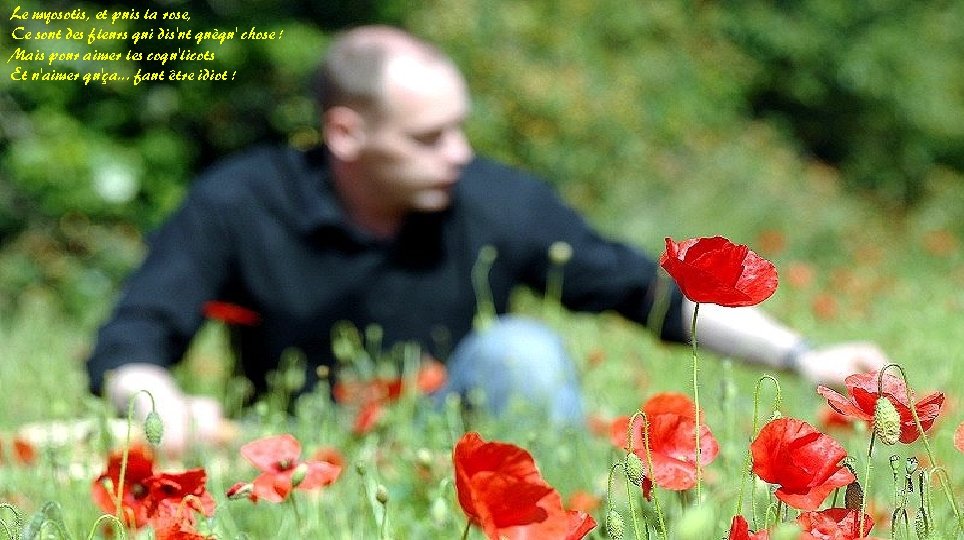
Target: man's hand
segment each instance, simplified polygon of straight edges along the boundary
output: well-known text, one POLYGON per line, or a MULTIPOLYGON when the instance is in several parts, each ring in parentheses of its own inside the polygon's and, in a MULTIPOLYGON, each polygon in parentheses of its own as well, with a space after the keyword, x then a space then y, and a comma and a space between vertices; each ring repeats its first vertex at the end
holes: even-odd
POLYGON ((852 374, 878 371, 890 362, 886 355, 875 345, 869 342, 849 342, 811 350, 801 355, 798 360, 798 369, 801 376, 815 383, 833 386, 843 386, 845 378, 852 374))
POLYGON ((225 420, 220 406, 216 400, 208 397, 187 395, 180 391, 170 373, 162 367, 149 364, 130 364, 118 368, 106 381, 105 390, 110 400, 122 415, 127 415, 130 399, 134 398, 135 416, 138 421, 143 421, 152 408, 151 398, 140 390, 149 391, 154 398, 153 403, 163 423, 164 429, 160 446, 162 450, 173 455, 180 455, 192 444, 221 444, 227 442, 234 435, 230 423, 225 420))

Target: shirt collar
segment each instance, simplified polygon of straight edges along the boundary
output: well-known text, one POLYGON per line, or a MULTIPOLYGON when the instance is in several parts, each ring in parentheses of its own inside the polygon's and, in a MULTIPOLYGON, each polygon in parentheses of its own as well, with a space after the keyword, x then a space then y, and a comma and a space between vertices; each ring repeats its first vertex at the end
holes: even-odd
POLYGON ((324 147, 315 147, 305 152, 302 159, 298 164, 301 169, 295 172, 298 178, 296 185, 297 196, 294 201, 296 210, 295 223, 300 233, 311 234, 324 227, 348 228, 347 218, 338 201, 328 163, 328 152, 324 147))

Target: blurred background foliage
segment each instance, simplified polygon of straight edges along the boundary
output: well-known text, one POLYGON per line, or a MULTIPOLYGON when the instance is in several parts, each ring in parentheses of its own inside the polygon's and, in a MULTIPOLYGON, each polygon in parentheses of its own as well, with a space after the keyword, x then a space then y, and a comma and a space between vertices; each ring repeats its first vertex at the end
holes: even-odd
MULTIPOLYGON (((237 73, 229 82, 71 83, 16 83, 0 77, 0 312, 11 313, 31 298, 43 298, 86 325, 103 318, 107 299, 142 255, 142 237, 174 209, 195 174, 218 159, 256 143, 314 144, 318 140, 316 112, 308 90, 314 68, 332 31, 355 24, 376 22, 400 25, 436 42, 464 68, 475 98, 469 132, 478 151, 522 166, 547 178, 606 230, 658 251, 664 237, 731 233, 748 243, 747 235, 783 230, 796 253, 831 257, 854 213, 865 213, 892 226, 956 241, 964 234, 964 5, 960 1, 908 2, 885 0, 842 2, 835 0, 689 2, 681 0, 629 3, 612 0, 431 0, 414 4, 400 0, 340 0, 283 2, 222 0, 184 1, 151 2, 152 10, 191 12, 187 29, 284 29, 284 39, 207 45, 159 40, 143 41, 135 48, 145 52, 181 47, 214 51, 213 69, 237 73), (828 198, 853 201, 827 207, 828 198)), ((45 2, 42 9, 129 10, 132 6, 104 2, 45 2)), ((118 20, 111 30, 147 30, 162 23, 118 20)), ((95 49, 126 52, 131 43, 99 41, 95 49)), ((47 51, 68 46, 56 41, 30 43, 47 51)), ((171 62, 165 68, 198 69, 198 63, 171 62)), ((4 32, 4 58, 18 45, 4 32)), ((122 68, 154 70, 158 65, 145 61, 122 68)), ((41 8, 23 0, 22 9, 41 8)))

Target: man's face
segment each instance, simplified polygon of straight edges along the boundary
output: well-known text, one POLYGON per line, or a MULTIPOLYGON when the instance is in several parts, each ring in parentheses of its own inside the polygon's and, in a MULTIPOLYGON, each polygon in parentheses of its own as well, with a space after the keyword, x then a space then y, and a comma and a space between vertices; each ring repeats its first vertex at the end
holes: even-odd
POLYGON ((383 110, 366 121, 365 145, 360 154, 360 161, 365 171, 365 179, 378 194, 387 211, 402 213, 413 211, 429 212, 442 210, 450 204, 452 189, 458 180, 462 169, 472 158, 472 150, 463 131, 463 124, 468 111, 468 97, 464 80, 454 68, 442 63, 430 63, 407 57, 400 57, 390 61, 386 67, 385 88, 386 95, 383 110))

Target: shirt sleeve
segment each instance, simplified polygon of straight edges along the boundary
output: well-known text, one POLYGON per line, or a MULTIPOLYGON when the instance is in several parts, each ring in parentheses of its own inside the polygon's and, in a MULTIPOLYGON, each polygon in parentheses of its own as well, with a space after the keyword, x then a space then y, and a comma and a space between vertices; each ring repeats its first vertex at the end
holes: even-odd
POLYGON ((530 195, 522 198, 526 201, 525 209, 520 209, 520 223, 515 230, 526 232, 517 254, 521 259, 523 278, 526 283, 541 292, 546 291, 547 277, 550 271, 549 248, 554 242, 566 242, 571 248, 571 257, 562 268, 562 302, 568 309, 593 312, 614 311, 633 321, 649 327, 663 340, 682 343, 686 341, 682 313, 682 296, 672 279, 661 273, 654 259, 635 246, 605 238, 589 225, 583 217, 563 202, 549 186, 541 182, 534 182, 528 189, 530 195))
POLYGON ((131 363, 148 363, 168 367, 180 360, 203 319, 202 308, 204 301, 216 298, 229 272, 231 242, 224 222, 225 216, 209 190, 198 188, 191 191, 181 207, 148 241, 148 253, 142 265, 127 280, 110 319, 99 330, 96 345, 87 363, 90 389, 95 393, 101 393, 105 375, 109 370, 131 363))

